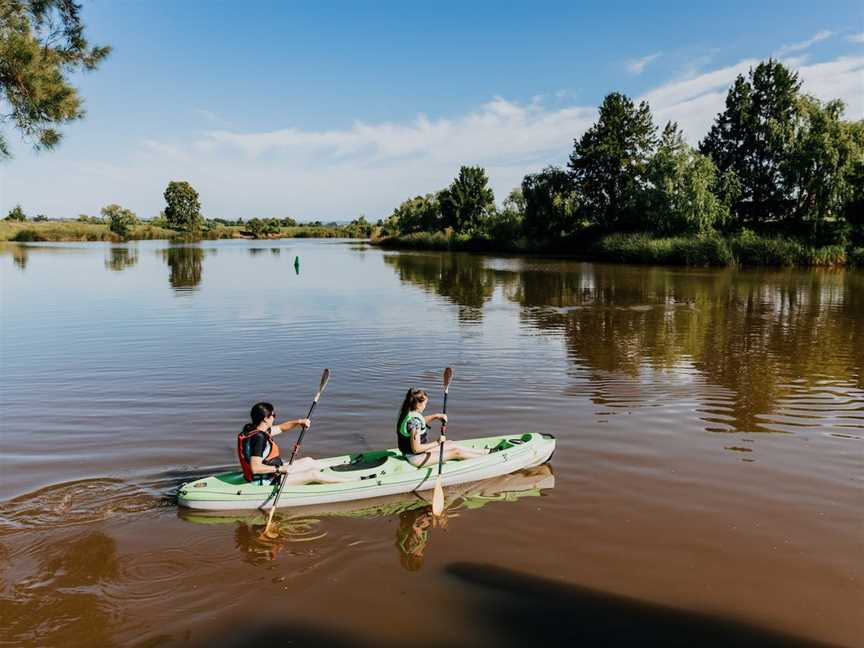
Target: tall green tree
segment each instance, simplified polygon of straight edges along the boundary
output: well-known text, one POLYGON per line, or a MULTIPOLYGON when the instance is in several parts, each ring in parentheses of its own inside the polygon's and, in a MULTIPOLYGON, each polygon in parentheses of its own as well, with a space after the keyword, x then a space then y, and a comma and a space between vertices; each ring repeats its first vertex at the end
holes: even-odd
POLYGON ((575 142, 568 166, 579 200, 592 220, 605 228, 632 229, 639 226, 638 197, 645 182, 644 176, 649 158, 657 143, 656 130, 648 103, 643 101, 637 106, 625 95, 615 92, 605 97, 600 107, 598 121, 575 142))
MULTIPOLYGON (((109 47, 90 46, 85 37, 80 15, 80 5, 70 0, 0 0, 0 95, 3 99, 0 115, 0 124, 12 123, 22 136, 37 149, 49 149, 57 145, 62 137, 58 126, 84 117, 82 101, 76 88, 69 83, 69 75, 81 70, 94 70, 110 51, 109 47)), ((9 142, 0 131, 0 159, 10 157, 9 142)))
POLYGON ((580 226, 579 203, 569 174, 562 168, 550 166, 537 173, 525 176, 522 182, 521 191, 524 201, 524 226, 526 234, 530 237, 538 239, 557 239, 572 233, 580 226))
POLYGON ((845 107, 841 99, 823 103, 813 97, 803 96, 799 102, 795 136, 791 148, 782 168, 785 184, 794 203, 792 217, 810 228, 812 236, 817 234, 828 221, 843 213, 845 205, 851 200, 855 190, 854 165, 861 155, 860 146, 856 140, 854 128, 841 120, 845 107))
POLYGON ((651 230, 657 233, 668 235, 681 234, 703 234, 711 232, 729 218, 729 204, 719 195, 717 169, 712 160, 692 149, 686 142, 676 123, 668 123, 661 136, 657 150, 648 164, 646 175, 649 185, 644 194, 644 208, 647 221, 651 230))
POLYGON ((199 231, 203 224, 203 219, 200 213, 200 205, 198 193, 187 181, 170 181, 164 193, 164 197, 166 202, 165 217, 169 227, 190 235, 199 231))
POLYGON ((484 220, 494 209, 494 195, 492 190, 488 185, 488 178, 484 169, 477 166, 462 166, 458 175, 449 186, 438 194, 438 200, 440 207, 444 226, 452 227, 456 232, 471 233, 481 228, 484 220))
POLYGON ((718 114, 712 127, 699 146, 700 152, 711 157, 721 172, 732 171, 737 175, 741 189, 740 199, 734 209, 743 220, 755 222, 782 218, 790 214, 794 207, 784 173, 784 165, 794 148, 795 129, 800 104, 798 95, 801 83, 797 75, 778 61, 770 59, 749 71, 747 78, 740 74, 727 94, 724 111, 718 114))
POLYGON ((132 229, 138 222, 137 216, 130 210, 122 207, 116 204, 111 204, 101 208, 101 213, 103 217, 108 223, 109 230, 124 239, 128 237, 132 229))

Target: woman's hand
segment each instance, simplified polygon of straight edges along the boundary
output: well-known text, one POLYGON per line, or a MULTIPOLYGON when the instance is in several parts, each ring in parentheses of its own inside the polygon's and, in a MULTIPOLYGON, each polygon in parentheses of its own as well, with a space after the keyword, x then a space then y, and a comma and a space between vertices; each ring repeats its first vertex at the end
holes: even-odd
POLYGON ((442 413, 436 415, 436 417, 440 420, 445 424, 448 422, 448 418, 446 414, 442 413))
POLYGON ((307 418, 302 418, 304 419, 299 419, 297 420, 297 424, 305 429, 308 429, 311 425, 311 420, 307 418))

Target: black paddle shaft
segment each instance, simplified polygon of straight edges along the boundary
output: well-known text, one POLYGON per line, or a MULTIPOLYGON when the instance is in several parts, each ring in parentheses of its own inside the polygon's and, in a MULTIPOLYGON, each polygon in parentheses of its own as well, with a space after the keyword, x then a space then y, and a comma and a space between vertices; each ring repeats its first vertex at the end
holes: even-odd
MULTIPOLYGON (((444 446, 443 442, 439 444, 439 468, 438 473, 440 477, 442 469, 443 463, 443 452, 444 446)), ((442 421, 441 432, 442 437, 446 436, 447 425, 446 421, 442 421)), ((446 414, 447 406, 447 390, 444 394, 443 414, 447 415, 446 414)))
MULTIPOLYGON (((291 455, 289 459, 288 466, 291 466, 299 450, 300 444, 301 444, 306 431, 309 428, 303 427, 297 441, 294 445, 291 455)), ((308 413, 306 419, 310 419, 313 411, 317 403, 316 399, 312 404, 308 413)))

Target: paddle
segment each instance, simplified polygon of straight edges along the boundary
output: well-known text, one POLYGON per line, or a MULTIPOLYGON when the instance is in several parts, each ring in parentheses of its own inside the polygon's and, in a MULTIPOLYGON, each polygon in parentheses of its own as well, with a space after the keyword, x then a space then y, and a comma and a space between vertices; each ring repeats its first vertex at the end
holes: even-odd
MULTIPOLYGON (((442 483, 443 452, 444 446, 442 441, 439 445, 439 462, 438 475, 434 489, 432 509, 433 513, 436 517, 440 516, 443 512, 444 508, 444 497, 442 483)), ((453 368, 447 367, 444 372, 443 376, 444 392, 444 398, 443 413, 446 415, 448 389, 453 376, 453 368)), ((447 422, 443 421, 441 428, 441 437, 446 437, 447 422)))
MULTIPOLYGON (((322 374, 319 388, 313 400, 306 418, 310 419, 313 411, 321 395, 325 388, 330 376, 330 368, 325 368, 322 374)), ((270 510, 268 520, 262 535, 267 535, 275 511, 287 476, 287 474, 282 474, 276 494, 273 505, 270 510)), ((301 432, 297 441, 294 445, 288 464, 289 468, 292 465, 301 444, 307 428, 304 427, 301 432)))

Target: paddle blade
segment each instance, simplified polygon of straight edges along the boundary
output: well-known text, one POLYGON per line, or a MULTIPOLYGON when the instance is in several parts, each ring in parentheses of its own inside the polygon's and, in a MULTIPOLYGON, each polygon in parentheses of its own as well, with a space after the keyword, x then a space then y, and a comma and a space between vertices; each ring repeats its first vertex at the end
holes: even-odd
POLYGON ((441 516, 444 510, 444 494, 440 474, 434 488, 432 506, 433 515, 437 517, 441 516))
POLYGON ((322 374, 321 380, 318 392, 322 392, 326 386, 326 385, 329 380, 331 372, 329 368, 325 368, 322 374))
POLYGON ((443 381, 445 393, 448 390, 450 382, 452 381, 454 370, 450 367, 448 367, 444 370, 443 381))

